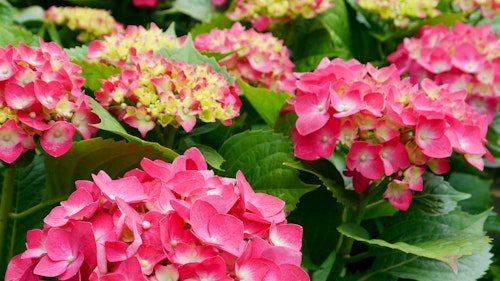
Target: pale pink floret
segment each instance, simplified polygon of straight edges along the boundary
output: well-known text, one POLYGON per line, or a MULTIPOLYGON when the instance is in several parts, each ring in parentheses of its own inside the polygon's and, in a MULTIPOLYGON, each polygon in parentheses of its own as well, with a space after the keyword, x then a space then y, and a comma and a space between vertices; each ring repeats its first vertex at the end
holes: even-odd
POLYGON ((60 156, 64 154, 71 148, 73 139, 74 133, 76 129, 74 125, 70 123, 63 121, 57 121, 47 129, 42 136, 40 143, 43 149, 50 155, 56 157, 60 156))
POLYGON ((22 141, 28 137, 21 129, 16 123, 15 120, 11 119, 0 126, 0 159, 5 162, 10 163, 14 162, 22 153, 23 149, 22 141))

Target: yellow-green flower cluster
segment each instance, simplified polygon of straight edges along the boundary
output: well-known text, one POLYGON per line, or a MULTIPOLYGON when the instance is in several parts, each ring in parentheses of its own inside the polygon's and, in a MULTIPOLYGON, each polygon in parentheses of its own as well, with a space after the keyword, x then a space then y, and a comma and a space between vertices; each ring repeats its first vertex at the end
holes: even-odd
POLYGON ((249 20, 254 28, 260 31, 267 29, 277 22, 285 22, 298 17, 309 18, 313 18, 318 14, 324 12, 334 5, 328 0, 238 0, 233 10, 226 15, 233 21, 249 20))
POLYGON ((143 137, 158 124, 164 127, 170 124, 175 127, 180 125, 187 132, 193 129, 198 119, 204 122, 214 122, 219 119, 224 125, 231 125, 231 119, 239 115, 241 104, 237 89, 224 79, 223 75, 213 70, 211 65, 204 63, 196 64, 188 64, 182 61, 168 60, 160 55, 154 56, 152 51, 140 54, 130 50, 129 63, 125 64, 121 73, 110 77, 104 82, 102 88, 95 92, 95 97, 104 107, 131 126, 137 128, 143 137))
POLYGON ((420 18, 433 17, 439 14, 439 12, 436 8, 440 0, 358 0, 358 3, 361 8, 371 13, 379 15, 382 20, 391 21, 393 22, 395 26, 402 27, 406 27, 412 18, 420 18))
POLYGON ((77 40, 81 42, 89 42, 96 39, 102 38, 103 36, 111 34, 116 31, 123 29, 123 25, 115 21, 109 10, 98 9, 85 7, 61 7, 53 6, 45 11, 45 19, 59 26, 66 26, 71 30, 78 31, 77 40))
POLYGON ((177 37, 165 32, 153 23, 152 23, 149 29, 139 26, 130 25, 124 30, 116 32, 109 36, 105 36, 102 40, 96 40, 89 43, 87 59, 90 61, 101 61, 111 63, 120 64, 129 60, 129 50, 134 47, 136 54, 145 53, 151 51, 155 52, 164 47, 171 49, 172 48, 180 47, 181 43, 177 37))

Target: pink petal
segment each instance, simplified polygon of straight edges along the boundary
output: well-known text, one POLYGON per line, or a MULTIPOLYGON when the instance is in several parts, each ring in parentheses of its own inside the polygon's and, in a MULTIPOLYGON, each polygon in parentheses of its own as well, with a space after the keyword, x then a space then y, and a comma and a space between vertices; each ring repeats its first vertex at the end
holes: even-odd
POLYGON ((296 157, 306 160, 316 160, 320 158, 327 158, 331 156, 335 147, 338 138, 340 133, 340 120, 336 118, 330 118, 330 120, 320 129, 308 135, 301 135, 295 128, 292 132, 292 139, 294 143, 294 152, 296 157))
POLYGON ((60 156, 66 153, 71 148, 74 134, 75 130, 75 126, 73 124, 63 121, 56 121, 48 130, 43 133, 42 137, 40 142, 43 149, 50 155, 54 157, 60 156))
POLYGON ((111 179, 104 171, 100 171, 97 175, 92 176, 95 183, 107 198, 108 198, 112 201, 119 197, 128 203, 132 203, 145 201, 148 197, 145 193, 141 182, 135 177, 126 177, 114 180, 111 179))
POLYGON ((296 128, 298 132, 302 135, 306 135, 318 130, 324 126, 328 122, 329 116, 328 109, 330 105, 329 102, 329 91, 328 87, 324 87, 319 90, 319 93, 298 95, 295 101, 295 110, 298 116, 296 123, 296 128))
POLYGON ((34 83, 30 83, 23 87, 15 83, 10 82, 5 85, 5 101, 10 108, 18 110, 26 109, 27 108, 34 104, 36 100, 33 87, 34 87, 34 83))
POLYGON ((271 225, 269 232, 269 239, 271 243, 275 246, 282 246, 290 248, 295 250, 300 251, 302 246, 302 240, 303 230, 302 226, 295 224, 280 224, 278 225, 271 225))
POLYGON ((446 158, 450 156, 452 152, 452 148, 451 144, 449 140, 445 135, 446 121, 441 119, 428 119, 424 117, 420 117, 417 124, 415 131, 415 141, 424 154, 430 157, 439 158, 446 158))
POLYGON ((0 160, 4 161, 8 163, 12 163, 21 155, 23 151, 23 147, 21 141, 27 137, 27 135, 23 133, 19 127, 16 123, 14 119, 11 119, 6 122, 0 126, 0 160))
POLYGON ((67 261, 55 261, 51 260, 48 256, 43 256, 40 260, 36 266, 33 271, 33 273, 40 276, 53 277, 59 276, 67 270, 68 265, 67 261))
POLYGON ((37 276, 32 272, 36 264, 34 259, 25 259, 20 256, 22 255, 15 255, 9 262, 5 275, 5 280, 16 281, 38 281, 41 279, 37 276))
POLYGON ((210 241, 206 241, 208 244, 213 243, 217 245, 222 249, 236 256, 239 256, 241 252, 241 246, 244 240, 243 241, 244 233, 243 235, 244 227, 243 222, 237 218, 231 215, 225 214, 215 214, 210 220, 208 227, 208 231, 210 235, 210 241))

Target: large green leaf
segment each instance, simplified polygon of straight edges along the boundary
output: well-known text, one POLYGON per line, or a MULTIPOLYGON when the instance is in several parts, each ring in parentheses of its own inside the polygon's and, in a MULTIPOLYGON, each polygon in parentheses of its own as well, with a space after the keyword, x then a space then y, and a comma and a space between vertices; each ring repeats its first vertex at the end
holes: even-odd
POLYGON ((423 175, 424 185, 423 191, 414 193, 412 201, 412 206, 430 214, 436 215, 437 214, 446 214, 454 210, 457 206, 458 202, 469 198, 471 195, 467 193, 463 193, 458 191, 451 186, 449 182, 445 181, 442 176, 437 176, 431 173, 426 173, 423 175))
MULTIPOLYGON (((12 212, 16 218, 11 218, 8 224, 6 237, 0 237, 0 239, 5 239, 5 243, 7 247, 4 252, 0 253, 2 256, 0 260, 4 261, 8 258, 20 253, 26 249, 25 242, 26 244, 25 234, 30 229, 43 227, 43 219, 57 201, 50 205, 41 206, 36 212, 32 212, 28 215, 18 217, 17 214, 21 214, 25 211, 38 205, 42 199, 45 189, 45 184, 46 176, 43 156, 36 156, 33 162, 29 165, 25 167, 17 169, 15 181, 15 189, 12 200, 12 212)), ((0 272, 5 272, 5 268, 6 264, 0 264, 0 272)))
POLYGON ((39 38, 35 35, 27 30, 19 26, 0 22, 0 46, 12 45, 16 46, 22 42, 27 45, 35 47, 39 46, 39 38))
POLYGON ((459 191, 470 195, 471 196, 467 199, 459 202, 459 203, 463 210, 472 213, 479 213, 484 211, 490 208, 491 204, 491 195, 490 188, 493 184, 493 180, 491 179, 480 178, 480 177, 473 175, 456 172, 457 171, 452 171, 448 177, 448 181, 453 188, 459 191))
POLYGON ((71 149, 64 155, 57 158, 46 156, 46 164, 48 188, 44 201, 50 201, 56 198, 69 195, 75 188, 74 182, 79 179, 91 179, 91 174, 102 170, 106 171, 113 179, 124 174, 123 173, 131 169, 139 166, 139 162, 144 158, 157 159, 163 159, 163 154, 150 148, 152 147, 141 146, 136 143, 130 143, 123 141, 116 141, 109 139, 94 138, 94 139, 85 140, 74 142, 71 149))
POLYGON ((113 133, 122 137, 131 142, 135 142, 142 146, 150 147, 162 153, 164 158, 170 160, 175 159, 179 154, 169 148, 162 146, 155 142, 149 142, 142 139, 138 137, 128 134, 127 132, 115 118, 95 100, 91 99, 91 107, 93 112, 99 116, 101 122, 97 124, 93 124, 93 126, 101 130, 107 131, 113 133))
POLYGON ((318 15, 318 19, 327 31, 336 49, 342 50, 342 52, 349 52, 351 45, 351 30, 349 21, 348 14, 344 0, 334 0, 334 7, 323 13, 318 15))
POLYGON ((273 127, 275 122, 279 115, 283 106, 286 102, 286 101, 292 97, 291 94, 284 92, 279 92, 261 88, 252 87, 247 83, 240 79, 237 80, 242 90, 243 94, 262 118, 269 126, 273 127))
POLYGON ((177 0, 173 2, 172 8, 166 11, 168 13, 174 13, 178 12, 189 15, 191 17, 200 21, 208 20, 209 19, 217 14, 215 7, 209 1, 201 0, 177 0))
MULTIPOLYGON (((81 75, 85 78, 85 82, 84 86, 89 89, 93 91, 100 89, 102 85, 101 80, 107 79, 110 76, 121 73, 121 68, 112 65, 101 63, 91 63, 84 60, 73 60, 73 62, 79 65, 82 69, 82 73, 81 75)), ((75 53, 72 53, 72 55, 78 56, 75 49, 75 53)))
MULTIPOLYGON (((483 234, 483 226, 489 211, 476 215, 471 215, 458 209, 445 215, 439 216, 431 216, 417 209, 411 209, 406 212, 400 212, 388 220, 388 225, 383 231, 379 238, 372 239, 367 231, 362 226, 351 224, 343 224, 338 229, 341 233, 358 241, 374 246, 378 246, 417 256, 442 262, 448 265, 448 272, 455 273, 461 270, 457 261, 463 256, 470 256, 476 251, 480 251, 490 247, 490 238, 483 234)), ((378 263, 376 268, 384 268, 389 267, 387 259, 389 255, 377 255, 378 263)))
POLYGON ((290 213, 287 219, 289 223, 296 223, 302 225, 304 233, 302 241, 303 267, 315 271, 329 271, 325 264, 329 262, 327 259, 335 259, 335 255, 330 255, 334 251, 340 234, 335 229, 342 223, 342 207, 325 187, 321 187, 305 194, 301 197, 296 209, 290 213))
POLYGON ((74 48, 69 48, 65 49, 66 53, 67 53, 71 60, 79 61, 83 61, 86 59, 88 51, 88 46, 86 45, 81 45, 83 46, 72 47, 74 48))
POLYGON ((212 30, 216 28, 219 29, 229 28, 233 25, 233 21, 232 21, 224 14, 220 14, 218 15, 213 17, 209 20, 208 21, 204 21, 198 24, 190 30, 190 34, 195 38, 197 36, 201 34, 208 33, 212 30))
POLYGON ((328 161, 324 159, 320 159, 315 161, 287 162, 285 165, 295 169, 309 173, 317 177, 325 187, 326 186, 328 190, 330 190, 337 201, 347 206, 355 207, 359 202, 359 197, 357 193, 353 190, 349 190, 344 187, 343 177, 337 169, 328 161))
POLYGON ((458 259, 458 272, 454 272, 445 264, 438 261, 426 258, 419 258, 410 254, 398 253, 394 253, 383 255, 385 265, 378 262, 375 263, 380 272, 388 273, 395 277, 402 278, 405 280, 428 281, 475 281, 480 279, 485 273, 491 263, 492 254, 490 252, 490 247, 486 247, 477 251, 473 251, 472 255, 463 256, 458 259))
POLYGON ((7 0, 0 0, 0 22, 3 23, 10 23, 13 21, 16 10, 7 0))
POLYGON ((169 49, 164 47, 157 52, 168 59, 172 59, 180 61, 184 61, 190 64, 207 63, 211 65, 213 70, 223 74, 226 80, 232 84, 234 84, 235 79, 230 75, 228 73, 225 67, 220 66, 214 58, 205 56, 200 53, 194 46, 193 41, 191 35, 188 35, 182 46, 178 48, 169 49))
POLYGON ((302 195, 311 190, 318 185, 305 184, 298 177, 298 173, 296 170, 286 166, 282 163, 294 161, 293 151, 293 147, 290 139, 279 134, 276 134, 271 131, 257 130, 259 131, 246 131, 233 136, 224 142, 219 152, 226 161, 222 166, 225 171, 224 176, 234 177, 239 169, 242 171, 254 190, 261 191, 278 197, 285 201, 287 211, 293 209, 302 195))

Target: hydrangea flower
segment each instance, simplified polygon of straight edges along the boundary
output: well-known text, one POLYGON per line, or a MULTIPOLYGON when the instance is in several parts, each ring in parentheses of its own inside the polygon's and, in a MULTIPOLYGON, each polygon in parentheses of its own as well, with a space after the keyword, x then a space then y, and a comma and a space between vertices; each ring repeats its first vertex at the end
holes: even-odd
POLYGON ((256 30, 261 31, 268 29, 274 24, 278 22, 285 22, 298 17, 302 17, 307 19, 314 18, 316 15, 324 12, 333 6, 328 0, 279 0, 271 1, 249 0, 237 0, 233 10, 229 11, 227 14, 228 18, 234 21, 248 20, 256 30))
POLYGON ((35 49, 22 43, 17 47, 9 45, 0 49, 0 160, 9 163, 14 162, 23 152, 36 148, 35 140, 39 138, 41 146, 48 154, 56 157, 65 153, 70 149, 75 131, 78 131, 83 138, 89 138, 97 129, 89 125, 98 122, 98 117, 90 111, 89 98, 82 90, 84 79, 80 75, 81 69, 78 65, 71 63, 67 54, 55 43, 46 43, 40 40, 40 47, 35 49))
POLYGON ((214 52, 230 54, 219 60, 219 64, 226 67, 229 73, 255 86, 274 90, 285 91, 293 93, 296 79, 293 74, 294 63, 290 61, 288 49, 283 44, 283 42, 275 37, 270 33, 260 33, 252 29, 247 30, 238 22, 228 29, 212 29, 209 33, 198 35, 193 42, 198 51, 214 52))
POLYGON ((157 51, 163 47, 170 49, 180 47, 181 44, 178 38, 165 32, 153 23, 151 23, 151 26, 147 29, 142 26, 128 25, 125 30, 115 32, 112 35, 106 36, 101 40, 96 40, 89 43, 87 60, 92 61, 99 61, 107 63, 122 65, 123 63, 128 61, 129 52, 131 48, 134 48, 136 53, 145 53, 149 51, 157 51))
POLYGON ((133 5, 137 7, 153 7, 157 5, 158 1, 159 0, 132 0, 133 5))
POLYGON ((354 190, 361 192, 372 182, 377 183, 389 176, 391 180, 384 195, 398 209, 405 210, 409 207, 413 191, 421 191, 423 187, 421 176, 427 166, 438 175, 449 170, 448 161, 452 153, 462 154, 469 164, 479 169, 483 169, 483 156, 490 156, 485 146, 488 121, 486 117, 467 104, 465 91, 449 91, 444 87, 436 85, 432 80, 425 79, 418 85, 411 84, 409 77, 401 80, 398 71, 394 65, 377 69, 370 64, 364 65, 355 60, 343 61, 339 59, 329 60, 325 58, 313 72, 299 73, 296 96, 290 102, 298 117, 292 132, 295 154, 299 159, 312 160, 330 157, 338 145, 348 150, 346 158, 346 175, 352 177, 354 190))
POLYGON ((43 229, 34 229, 27 232, 27 250, 13 258, 9 264, 6 275, 6 280, 37 280, 41 277, 56 277, 60 280, 211 280, 215 281, 228 280, 310 280, 307 274, 300 266, 302 257, 301 252, 302 226, 286 222, 283 201, 270 195, 254 192, 242 173, 238 172, 235 178, 218 177, 210 170, 198 149, 192 147, 170 164, 160 160, 142 159, 141 168, 128 171, 122 178, 112 179, 103 171, 93 175, 93 181, 80 180, 76 182, 76 191, 46 216, 43 229))
POLYGON ((453 2, 463 11, 466 12, 471 12, 479 7, 480 12, 484 18, 492 18, 500 14, 500 2, 497 0, 458 0, 453 2))
POLYGON ((488 121, 492 120, 499 101, 500 93, 500 75, 498 71, 500 67, 500 42, 496 33, 491 30, 491 26, 487 25, 474 27, 459 22, 452 28, 448 28, 441 24, 436 26, 426 26, 422 27, 416 37, 407 38, 400 44, 395 52, 388 56, 388 60, 398 67, 400 74, 408 74, 413 83, 419 82, 426 78, 434 81, 439 85, 445 85, 449 91, 466 90, 468 94, 467 100, 477 111, 487 115, 488 121))
POLYGON ((44 12, 46 20, 60 26, 66 26, 71 30, 80 32, 79 33, 76 39, 82 42, 89 42, 123 29, 123 25, 115 21, 110 11, 100 9, 84 7, 62 7, 52 6, 44 12))
POLYGON ((396 27, 406 27, 409 23, 411 19, 420 18, 433 17, 439 15, 440 12, 436 8, 440 0, 362 0, 357 0, 358 4, 362 9, 380 16, 381 20, 392 21, 396 27))
POLYGON ((202 63, 196 65, 174 60, 170 61, 159 55, 155 57, 152 51, 140 54, 131 49, 128 64, 124 65, 121 74, 111 76, 103 82, 102 88, 94 92, 98 102, 122 120, 131 126, 137 128, 143 137, 158 124, 164 127, 168 125, 181 126, 187 133, 195 126, 197 119, 206 122, 213 122, 219 120, 225 125, 230 125, 232 119, 238 115, 241 104, 237 89, 224 79, 223 75, 213 70, 210 64, 202 63))

